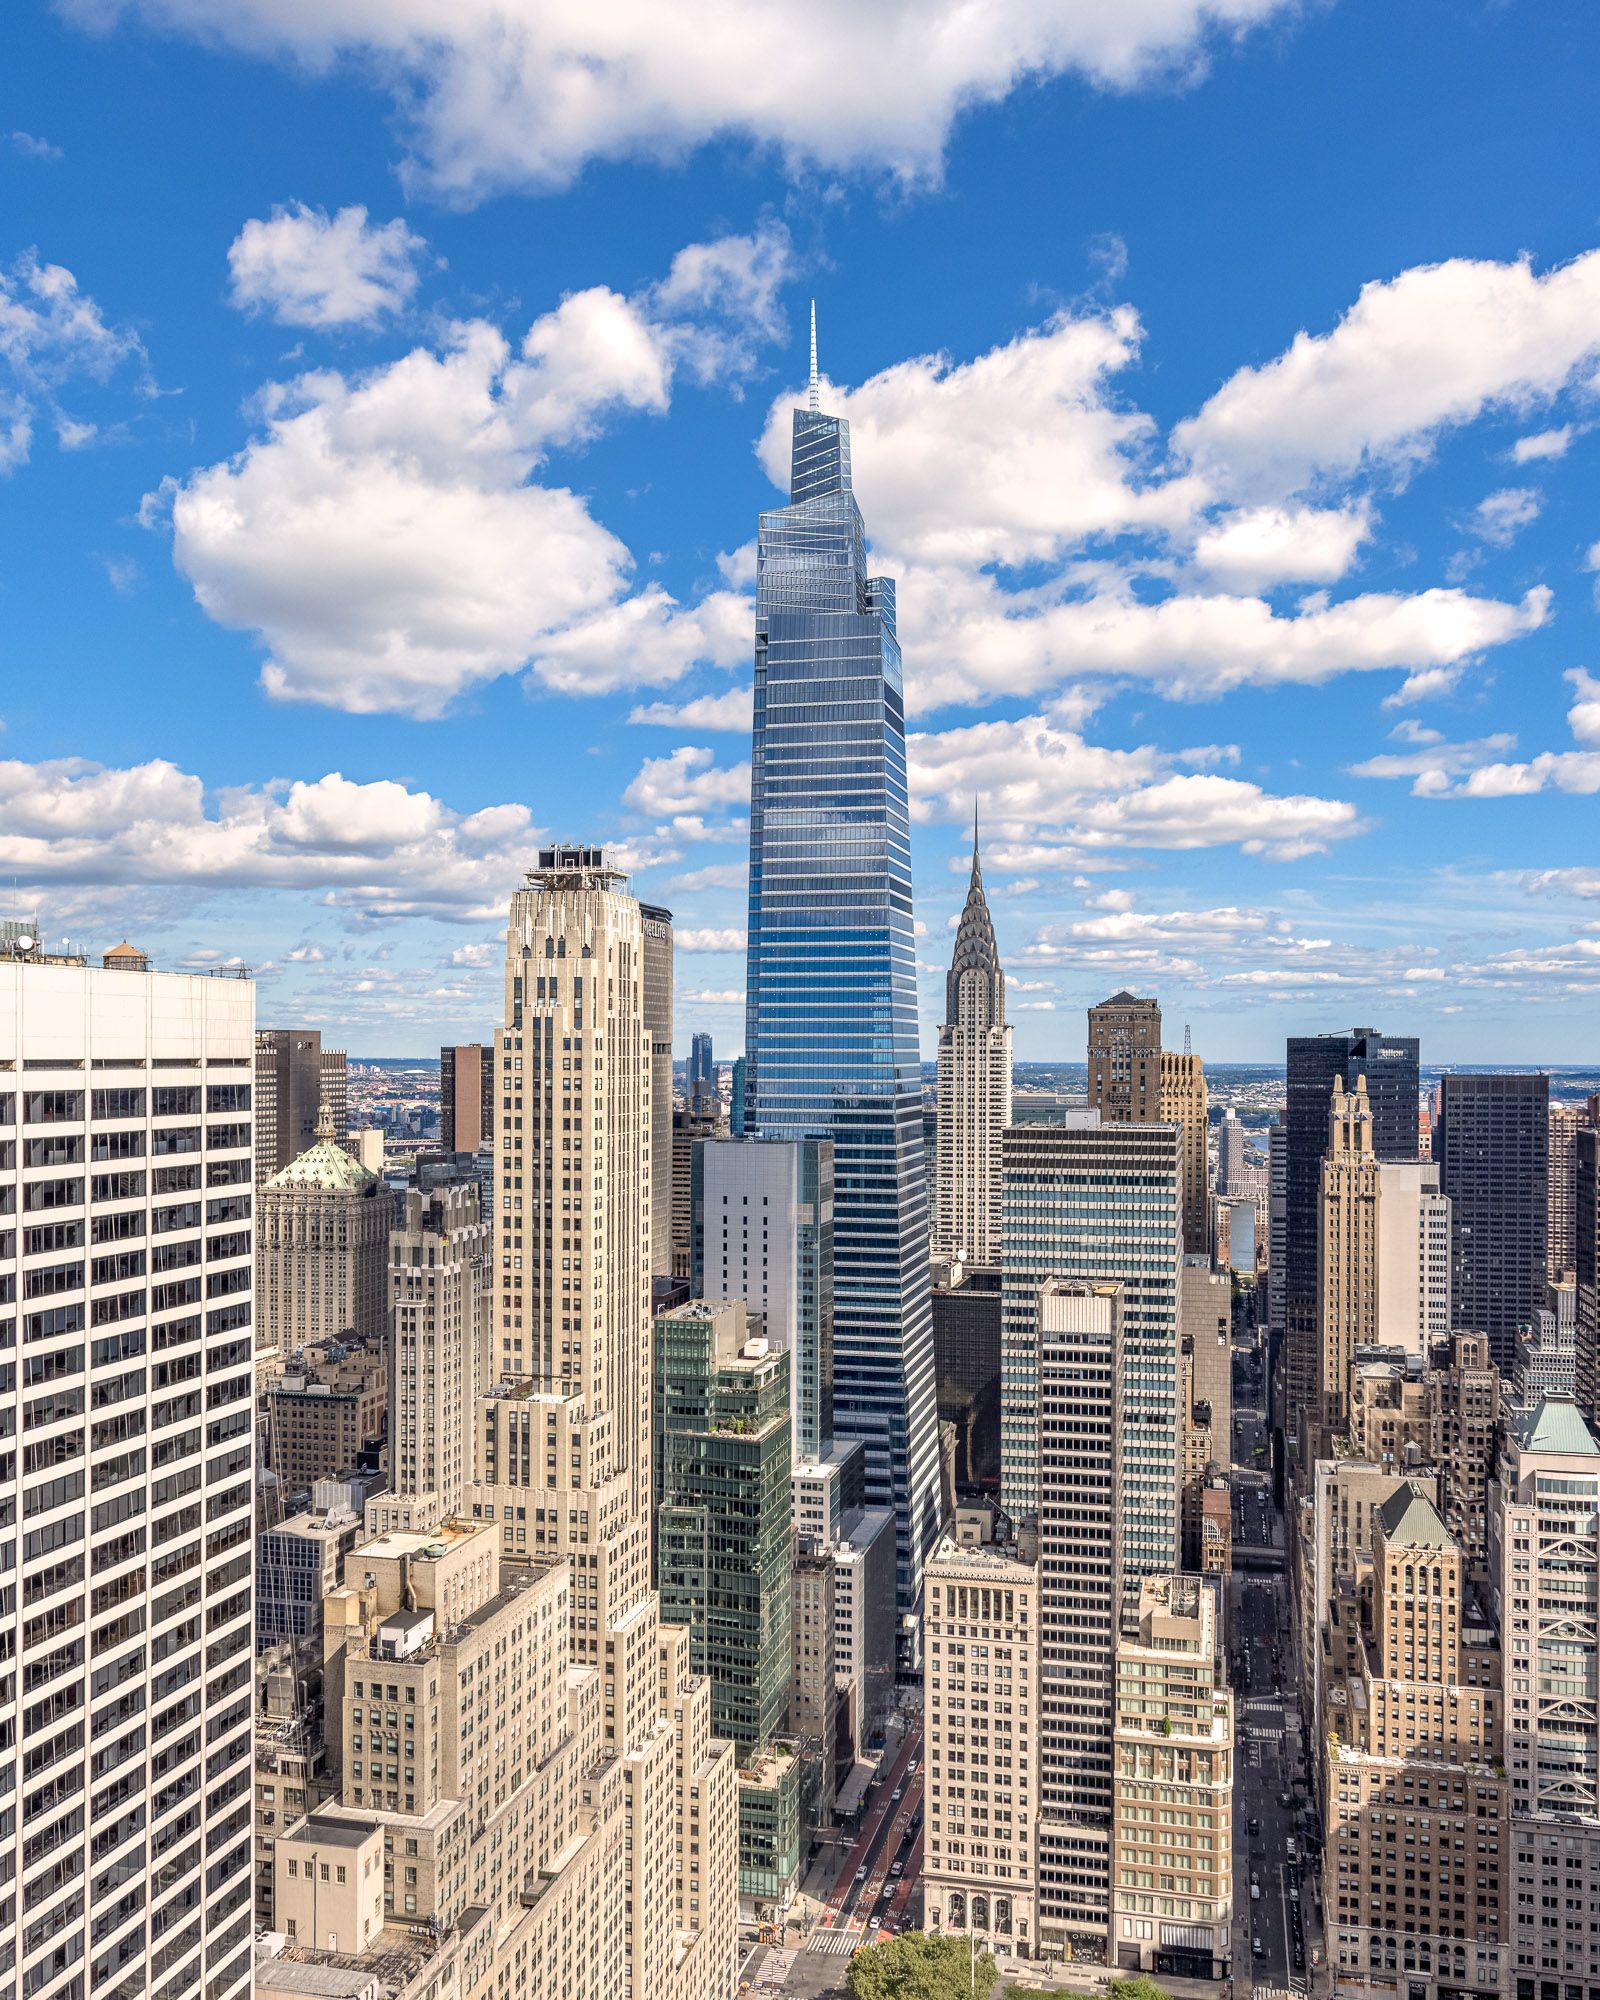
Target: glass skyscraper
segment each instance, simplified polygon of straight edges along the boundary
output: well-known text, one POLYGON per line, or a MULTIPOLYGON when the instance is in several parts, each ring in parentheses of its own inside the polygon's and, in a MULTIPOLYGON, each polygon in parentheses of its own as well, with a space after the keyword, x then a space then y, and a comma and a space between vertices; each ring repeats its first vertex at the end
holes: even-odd
POLYGON ((745 1132, 768 1138, 832 1138, 835 1164, 834 1428, 837 1436, 866 1440, 869 1502, 896 1508, 898 1593, 901 1611, 914 1608, 940 1513, 902 679, 892 580, 867 575, 863 523, 852 492, 848 422, 817 410, 814 368, 810 407, 794 411, 791 504, 759 517, 748 943, 745 1132))

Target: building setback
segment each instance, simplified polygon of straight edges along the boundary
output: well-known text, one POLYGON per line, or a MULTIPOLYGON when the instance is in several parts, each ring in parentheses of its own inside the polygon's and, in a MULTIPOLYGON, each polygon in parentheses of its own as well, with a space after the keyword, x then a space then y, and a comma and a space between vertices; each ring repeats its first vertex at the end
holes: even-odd
POLYGON ((6 1789, 18 1788, 0 1819, 0 1864, 6 1881, 5 1989, 33 1996, 95 1995, 95 2000, 240 2000, 252 1990, 252 1830, 253 1250, 251 1208, 255 989, 248 979, 159 973, 136 951, 110 953, 105 967, 0 948, 0 1348, 0 1415, 9 1438, 7 1580, 0 1598, 0 1648, 10 1663, 0 1693, 7 1744, 6 1789))
POLYGON ((1342 1435, 1347 1425, 1350 1369, 1357 1348, 1373 1344, 1379 1338, 1380 1312, 1378 1285, 1379 1164, 1373 1151, 1372 1118, 1364 1077, 1358 1076, 1350 1094, 1335 1079, 1329 1109, 1329 1136, 1320 1176, 1317 1312, 1321 1346, 1316 1427, 1307 1429, 1303 1464, 1329 1454, 1332 1439, 1342 1435))
POLYGON ((1170 1123, 1180 1130, 1184 1248, 1189 1255, 1207 1255, 1210 1243, 1207 1155, 1207 1097, 1202 1060, 1195 1054, 1161 1050, 1162 1019, 1158 1003, 1153 998, 1138 998, 1124 991, 1088 1011, 1088 1104, 1108 1123, 1170 1123))
POLYGON ((1455 1325, 1488 1335, 1496 1365, 1509 1376, 1513 1364, 1517 1328, 1530 1324, 1543 1305, 1546 1275, 1549 1174, 1548 1077, 1542 1074, 1444 1075, 1434 1142, 1443 1192, 1451 1201, 1452 1263, 1451 1296, 1455 1325))

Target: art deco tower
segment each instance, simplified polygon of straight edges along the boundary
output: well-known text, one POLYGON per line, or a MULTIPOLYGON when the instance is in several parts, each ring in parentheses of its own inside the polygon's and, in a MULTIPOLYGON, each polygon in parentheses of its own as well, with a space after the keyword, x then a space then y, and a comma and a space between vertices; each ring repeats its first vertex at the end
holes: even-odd
POLYGON ((986 1266, 998 1264, 1000 1248, 1001 1134, 1011 1120, 1012 1078, 1011 1030, 1005 1019, 1005 981, 982 880, 975 821, 971 876, 947 980, 946 1019, 938 1034, 937 1180, 932 1248, 935 1256, 986 1266))
POLYGON ((473 1515, 500 1524, 502 1561, 561 1566, 570 1575, 568 1644, 557 1671, 599 1670, 607 1690, 597 1754, 614 1759, 631 1842, 622 1861, 622 1935, 606 1952, 606 1993, 678 2000, 731 1992, 738 1860, 733 1752, 711 1736, 710 1683, 690 1669, 688 1631, 662 1622, 651 1578, 653 1020, 649 993, 651 958, 641 907, 598 847, 548 847, 512 899, 508 925, 504 1025, 495 1036, 502 1111, 497 1126, 497 1282, 489 1365, 499 1387, 481 1399, 473 1515))
POLYGON ((1318 1320, 1321 1348, 1319 1383, 1322 1432, 1313 1434, 1316 1456, 1322 1456, 1346 1427, 1351 1368, 1356 1348, 1380 1338, 1378 1278, 1379 1257, 1380 1167, 1373 1147, 1373 1119, 1364 1075, 1357 1075, 1352 1093, 1335 1080, 1330 1107, 1328 1144, 1321 1171, 1319 1222, 1318 1320))
POLYGON ((909 1613, 919 1598, 922 1566, 940 1519, 903 694, 893 581, 867 575, 864 524, 851 489, 849 424, 819 410, 814 363, 809 407, 794 411, 791 504, 760 516, 754 697, 746 1041, 746 1133, 771 1139, 832 1138, 836 1170, 834 1376, 835 1434, 867 1441, 869 1500, 897 1510, 899 1608, 909 1613))

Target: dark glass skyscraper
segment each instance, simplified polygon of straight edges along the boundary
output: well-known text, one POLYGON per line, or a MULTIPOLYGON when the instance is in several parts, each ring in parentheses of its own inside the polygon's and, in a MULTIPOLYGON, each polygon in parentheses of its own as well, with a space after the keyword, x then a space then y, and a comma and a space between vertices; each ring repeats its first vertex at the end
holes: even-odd
POLYGON ((794 411, 791 505, 760 516, 753 738, 746 1046, 746 1132, 769 1138, 833 1138, 835 1165, 834 1432, 867 1441, 869 1500, 896 1508, 899 1600, 903 1612, 918 1602, 923 1562, 940 1522, 902 678, 892 581, 866 575, 864 527, 852 490, 848 423, 816 409, 815 374, 810 407, 794 411))
POLYGON ((700 1031, 693 1034, 687 1072, 687 1099, 690 1112, 703 1115, 716 1109, 715 1069, 712 1038, 709 1032, 700 1031))
POLYGON ((1451 1200, 1451 1292, 1452 1326, 1488 1335, 1496 1366, 1509 1376, 1514 1358, 1516 1328, 1532 1323, 1545 1300, 1549 1140, 1548 1077, 1543 1074, 1444 1075, 1434 1147, 1442 1192, 1451 1200))
POLYGON ((1290 1038, 1287 1045, 1287 1153, 1285 1199, 1284 1351, 1280 1359, 1286 1389, 1287 1429, 1294 1435, 1298 1415, 1315 1407, 1319 1377, 1320 1343, 1317 1319, 1320 1175, 1329 1135, 1329 1109, 1335 1082, 1352 1092, 1358 1077, 1366 1077, 1376 1158, 1383 1161, 1416 1161, 1419 1151, 1419 1041, 1414 1037, 1388 1037, 1368 1027, 1343 1033, 1290 1038))

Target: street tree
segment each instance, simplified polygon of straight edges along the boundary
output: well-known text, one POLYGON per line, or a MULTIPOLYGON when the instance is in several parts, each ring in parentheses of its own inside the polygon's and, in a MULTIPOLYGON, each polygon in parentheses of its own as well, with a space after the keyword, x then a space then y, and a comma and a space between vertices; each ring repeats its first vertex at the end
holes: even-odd
POLYGON ((850 2000, 989 2000, 999 1973, 993 1957, 985 1951, 972 1956, 968 1938, 909 1932, 857 1951, 846 1978, 850 2000))

